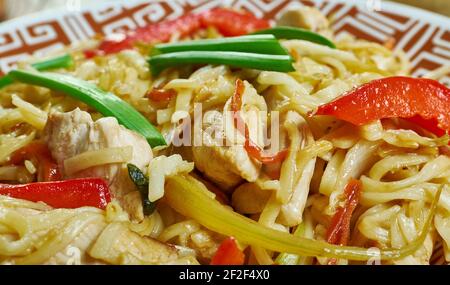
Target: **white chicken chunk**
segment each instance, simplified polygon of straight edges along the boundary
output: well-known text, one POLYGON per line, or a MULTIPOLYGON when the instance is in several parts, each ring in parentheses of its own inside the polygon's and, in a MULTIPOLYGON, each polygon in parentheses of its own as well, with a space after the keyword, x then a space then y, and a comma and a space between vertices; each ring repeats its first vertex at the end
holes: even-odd
POLYGON ((67 159, 84 152, 97 150, 106 148, 131 146, 133 147, 132 158, 129 162, 143 170, 149 164, 153 156, 151 148, 144 137, 125 128, 119 124, 115 118, 111 117, 102 118, 94 122, 89 114, 76 108, 74 111, 63 113, 54 113, 50 115, 45 128, 45 138, 52 154, 66 178, 89 177, 101 177, 105 179, 109 182, 111 193, 121 204, 134 220, 142 220, 143 216, 140 195, 136 195, 134 186, 127 173, 126 165, 122 163, 109 164, 93 167, 79 172, 73 175, 68 175, 64 170, 64 161, 67 159))
POLYGON ((225 190, 232 188, 241 182, 243 178, 254 183, 258 177, 260 169, 260 166, 249 157, 243 146, 202 146, 200 147, 193 147, 193 155, 195 164, 198 170, 205 174, 210 179, 215 182, 220 187, 225 190))
MULTIPOLYGON (((202 146, 193 145, 192 152, 196 168, 225 191, 237 186, 243 179, 249 182, 255 182, 259 175, 261 168, 261 163, 251 158, 248 154, 243 145, 243 136, 239 134, 240 142, 236 143, 238 139, 234 140, 238 131, 233 126, 232 115, 229 113, 231 99, 225 104, 224 113, 215 110, 210 117, 206 115, 202 127, 202 146)), ((262 131, 265 124, 264 119, 260 120, 260 117, 253 116, 249 116, 250 111, 257 111, 253 114, 261 115, 259 111, 263 112, 262 117, 266 117, 267 106, 264 100, 249 83, 245 83, 245 91, 242 96, 243 100, 243 109, 241 114, 249 127, 250 135, 259 146, 262 142, 262 131)))
POLYGON ((302 28, 310 30, 316 32, 320 33, 326 36, 331 36, 331 32, 329 22, 327 18, 317 9, 312 7, 302 7, 299 8, 288 10, 284 13, 281 16, 277 21, 277 25, 284 26, 290 26, 302 28))

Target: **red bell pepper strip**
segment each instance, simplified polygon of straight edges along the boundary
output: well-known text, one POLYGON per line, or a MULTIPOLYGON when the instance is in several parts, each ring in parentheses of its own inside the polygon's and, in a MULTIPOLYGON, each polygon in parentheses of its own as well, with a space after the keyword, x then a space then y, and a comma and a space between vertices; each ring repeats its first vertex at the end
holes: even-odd
MULTIPOLYGON (((336 212, 332 218, 330 225, 327 231, 327 242, 331 244, 342 245, 342 246, 347 245, 349 240, 350 234, 350 227, 352 215, 358 204, 360 199, 362 184, 359 180, 351 179, 344 189, 344 193, 345 201, 343 207, 339 207, 336 212)), ((337 260, 331 259, 328 264, 335 264, 337 260)))
POLYGON ((260 30, 266 29, 270 27, 269 21, 265 19, 258 19, 252 14, 248 12, 238 12, 230 9, 220 8, 216 8, 200 14, 201 23, 203 28, 210 26, 215 28, 224 36, 231 37, 235 36, 239 36, 251 33, 260 30))
POLYGON ((24 162, 24 160, 32 160, 38 163, 38 181, 54 181, 61 180, 61 174, 59 168, 57 164, 53 159, 49 150, 45 144, 41 142, 33 142, 16 151, 11 155, 10 160, 11 164, 20 164, 24 162))
POLYGON ((349 239, 350 231, 350 223, 352 215, 355 209, 359 202, 362 185, 360 181, 352 178, 346 186, 344 192, 345 202, 343 207, 339 207, 336 212, 331 221, 331 224, 327 232, 327 242, 332 244, 343 245, 347 245, 349 239))
POLYGON ((123 50, 131 49, 135 43, 140 42, 146 43, 163 42, 169 41, 172 36, 177 33, 182 37, 189 35, 200 29, 200 21, 197 15, 189 14, 176 19, 149 25, 126 33, 120 36, 116 35, 106 38, 99 46, 97 50, 89 50, 85 52, 85 56, 88 58, 92 57, 96 55, 101 55, 117 53, 123 50))
POLYGON ((234 118, 235 127, 242 131, 240 126, 244 126, 244 130, 245 142, 244 147, 247 152, 249 156, 260 162, 264 164, 276 163, 281 162, 286 158, 288 151, 287 149, 281 151, 275 154, 268 154, 251 140, 248 128, 243 120, 240 115, 240 111, 242 107, 242 96, 245 89, 244 83, 240 79, 236 79, 235 91, 232 98, 231 105, 231 111, 233 112, 234 118))
POLYGON ((0 195, 5 195, 14 198, 26 200, 34 202, 43 202, 54 208, 67 208, 72 209, 87 206, 105 209, 106 205, 111 201, 111 198, 107 182, 100 178, 82 178, 62 181, 40 182, 18 185, 0 184, 0 195))
POLYGON ((245 255, 239 248, 236 241, 233 237, 229 237, 222 242, 217 251, 213 257, 210 264, 213 265, 243 265, 245 261, 245 255))
POLYGON ((376 120, 387 118, 404 118, 416 123, 437 135, 440 136, 450 131, 450 89, 435 80, 418 78, 402 77, 390 77, 372 81, 363 85, 327 104, 320 106, 314 115, 330 115, 358 126, 366 124, 376 120))
POLYGON ((155 102, 167 102, 177 95, 177 92, 173 89, 167 89, 153 88, 152 90, 147 93, 147 97, 151 100, 155 102))
POLYGON ((439 128, 438 124, 437 119, 425 119, 417 115, 416 116, 406 119, 409 121, 425 129, 438 136, 439 137, 446 135, 446 131, 440 128, 439 128))
POLYGON ((185 37, 193 34, 203 28, 206 28, 211 26, 215 28, 225 36, 238 36, 269 27, 269 22, 263 19, 259 19, 246 12, 239 12, 228 9, 221 8, 217 8, 198 14, 189 14, 174 20, 170 20, 148 25, 126 33, 120 36, 108 37, 102 42, 96 50, 88 50, 83 53, 88 58, 98 55, 110 54, 133 48, 134 44, 140 42, 149 44, 159 42, 167 42, 175 33, 181 37, 185 37))

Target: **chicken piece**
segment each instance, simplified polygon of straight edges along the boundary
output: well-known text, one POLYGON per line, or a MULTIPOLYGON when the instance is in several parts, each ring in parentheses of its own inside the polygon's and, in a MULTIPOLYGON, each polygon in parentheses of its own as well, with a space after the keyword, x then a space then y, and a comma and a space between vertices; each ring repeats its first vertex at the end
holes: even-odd
POLYGON ((204 264, 209 264, 211 260, 217 251, 221 243, 225 237, 217 233, 215 233, 207 229, 203 228, 191 234, 188 241, 188 247, 194 250, 196 254, 197 259, 204 264))
POLYGON ((329 21, 320 11, 315 8, 311 7, 304 7, 288 10, 283 14, 281 16, 277 22, 277 25, 284 26, 290 26, 302 28, 306 29, 323 34, 326 36, 331 36, 332 33, 330 29, 329 21))
POLYGON ((65 160, 83 152, 97 150, 105 148, 132 146, 133 150, 132 160, 128 161, 143 170, 150 162, 153 156, 151 148, 144 137, 120 126, 115 118, 111 117, 102 118, 94 122, 89 114, 77 108, 73 111, 66 113, 54 113, 50 115, 45 128, 45 138, 52 154, 66 178, 91 177, 101 177, 105 179, 109 182, 111 193, 120 203, 130 215, 132 219, 139 221, 143 219, 142 207, 142 203, 139 195, 127 195, 131 192, 136 191, 134 184, 130 179, 125 164, 121 163, 111 164, 94 167, 81 171, 71 176, 67 175, 64 171, 64 160, 65 160))
MULTIPOLYGON (((131 219, 135 221, 140 222, 144 220, 144 213, 141 193, 138 191, 131 191, 118 199, 122 208, 129 214, 131 219)), ((121 181, 116 185, 120 185, 120 187, 127 187, 134 190, 135 185, 124 185, 131 183, 127 180, 126 173, 121 173, 121 181)))
MULTIPOLYGON (((228 146, 222 146, 211 145, 207 146, 193 146, 193 156, 196 167, 200 171, 206 176, 213 181, 223 190, 229 190, 237 185, 244 179, 251 182, 256 181, 259 175, 260 166, 251 159, 242 145, 228 146)), ((208 136, 208 134, 204 134, 204 140, 211 140, 208 136)))
MULTIPOLYGON (((198 146, 194 145, 192 149, 193 157, 197 169, 214 182, 223 190, 227 191, 239 184, 244 179, 250 182, 255 182, 259 175, 261 168, 261 163, 251 158, 248 154, 243 145, 244 139, 241 133, 235 129, 230 109, 231 99, 229 99, 225 105, 222 113, 218 111, 211 111, 205 115, 201 134, 203 139, 202 146, 198 146)), ((249 128, 250 136, 254 142, 261 146, 263 141, 263 129, 265 125, 267 106, 264 100, 249 83, 245 82, 245 90, 242 96, 243 103, 241 115, 249 128)))

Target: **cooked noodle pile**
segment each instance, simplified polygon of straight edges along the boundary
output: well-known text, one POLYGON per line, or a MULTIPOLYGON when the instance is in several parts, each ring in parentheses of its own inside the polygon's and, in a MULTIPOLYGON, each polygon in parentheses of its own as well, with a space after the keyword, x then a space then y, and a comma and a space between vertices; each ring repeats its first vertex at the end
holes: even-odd
MULTIPOLYGON (((81 50, 96 45, 95 41, 66 49, 75 59, 73 67, 55 71, 70 74, 93 83, 127 101, 153 123, 163 135, 169 146, 153 149, 153 157, 149 163, 150 199, 158 200, 157 209, 149 216, 129 212, 126 203, 133 200, 115 200, 104 210, 87 207, 75 209, 54 209, 44 204, 0 196, 0 262, 18 264, 60 263, 165 264, 187 264, 208 263, 225 237, 223 233, 211 231, 196 220, 178 213, 164 197, 164 183, 173 176, 188 174, 204 184, 222 204, 266 227, 314 240, 325 241, 334 214, 342 206, 345 189, 351 178, 362 182, 361 195, 351 221, 351 232, 347 245, 368 248, 402 248, 417 239, 429 213, 432 201, 439 189, 443 188, 436 213, 424 243, 412 254, 406 257, 381 261, 387 264, 441 264, 450 262, 450 159, 446 152, 448 136, 438 137, 402 119, 384 119, 359 127, 328 116, 309 116, 321 105, 329 102, 355 87, 376 79, 396 75, 408 75, 409 64, 403 53, 378 44, 355 39, 348 36, 335 41, 337 49, 301 40, 281 40, 282 44, 294 58, 295 71, 288 73, 231 68, 227 66, 182 67, 169 69, 155 77, 151 76, 146 60, 147 50, 127 50, 116 54, 86 59, 81 50), (273 152, 288 149, 286 157, 281 163, 262 164, 251 159, 242 146, 243 134, 234 135, 233 118, 228 115, 237 79, 242 79, 244 86, 242 110, 254 142, 261 146, 269 145, 266 131, 274 130, 274 111, 278 115, 279 137, 278 146, 271 145, 273 152), (204 116, 198 132, 187 138, 177 136, 186 118, 194 118, 196 103, 200 103, 204 116), (163 101, 148 100, 147 93, 154 88, 170 89, 175 95, 163 101), (225 141, 232 142, 232 146, 220 146, 214 138, 218 133, 225 134, 225 141), (180 145, 180 140, 193 144, 195 139, 211 143, 200 146, 180 145), (215 135, 206 130, 215 127, 215 135)), ((35 141, 48 142, 47 123, 55 113, 70 112, 78 108, 89 113, 94 121, 102 117, 95 110, 61 93, 21 83, 15 83, 0 90, 0 182, 16 184, 36 181, 40 160, 29 159, 18 165, 11 164, 9 158, 15 151, 35 141)), ((64 161, 67 173, 72 174, 104 165, 122 164, 131 161, 133 150, 119 145, 109 145, 102 149, 85 148, 81 154, 64 161)), ((241 247, 248 257, 247 264, 263 264, 284 263, 287 253, 275 252, 256 245, 241 243, 241 247)), ((326 256, 297 256, 295 264, 329 264, 331 259, 326 256)), ((427 76, 438 80, 449 72, 449 67, 443 67, 427 76)), ((361 262, 338 258, 337 264, 352 264, 361 262)), ((22 68, 29 69, 31 60, 20 64, 22 68)), ((331 35, 326 27, 319 32, 331 35)))

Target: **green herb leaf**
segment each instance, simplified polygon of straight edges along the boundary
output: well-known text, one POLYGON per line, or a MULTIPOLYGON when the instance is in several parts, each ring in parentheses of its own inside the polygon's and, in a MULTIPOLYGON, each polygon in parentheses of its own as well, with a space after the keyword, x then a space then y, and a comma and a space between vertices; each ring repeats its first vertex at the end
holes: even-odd
POLYGON ((148 198, 148 189, 149 185, 148 183, 148 179, 142 171, 136 166, 132 164, 127 164, 128 172, 130 178, 136 186, 141 195, 144 214, 145 215, 151 215, 154 211, 156 208, 156 204, 155 202, 151 202, 148 198))

